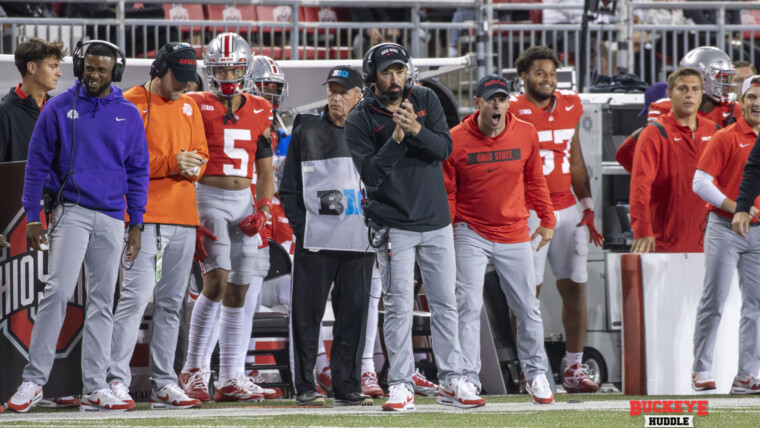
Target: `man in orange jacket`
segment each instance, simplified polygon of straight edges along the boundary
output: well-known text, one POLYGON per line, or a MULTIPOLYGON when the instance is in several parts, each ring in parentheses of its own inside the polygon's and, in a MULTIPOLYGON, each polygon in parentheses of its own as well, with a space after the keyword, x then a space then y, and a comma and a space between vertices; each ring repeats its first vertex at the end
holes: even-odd
POLYGON ((154 387, 151 397, 151 408, 179 408, 200 407, 200 401, 187 396, 179 386, 174 367, 174 348, 165 346, 176 344, 180 321, 179 312, 185 296, 195 246, 196 228, 199 224, 194 182, 203 174, 208 156, 207 144, 200 112, 195 102, 182 92, 196 76, 196 53, 189 44, 171 42, 164 46, 159 52, 151 68, 149 82, 126 91, 124 96, 139 108, 144 121, 150 156, 150 179, 142 239, 142 250, 132 266, 125 266, 121 294, 114 317, 114 327, 111 351, 111 363, 107 379, 114 394, 123 401, 135 404, 127 391, 131 381, 130 362, 136 341, 143 312, 151 296, 155 296, 153 321, 154 325, 150 347, 154 387))
POLYGON ((697 115, 702 96, 702 77, 698 70, 689 68, 680 68, 668 77, 668 92, 673 109, 641 132, 635 153, 631 179, 630 200, 630 214, 634 240, 631 253, 662 252, 703 252, 701 225, 707 213, 706 205, 692 190, 692 182, 696 169, 697 162, 708 142, 718 129, 716 123, 697 115))

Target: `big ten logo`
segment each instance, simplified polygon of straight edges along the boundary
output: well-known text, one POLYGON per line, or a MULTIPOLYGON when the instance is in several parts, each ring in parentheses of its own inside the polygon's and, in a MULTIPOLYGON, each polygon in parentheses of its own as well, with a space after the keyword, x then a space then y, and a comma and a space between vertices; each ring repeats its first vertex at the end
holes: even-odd
POLYGON ((559 129, 557 130, 538 131, 538 137, 539 143, 544 147, 547 143, 557 145, 552 149, 540 149, 540 155, 543 161, 543 175, 550 175, 556 168, 559 162, 562 174, 569 174, 570 170, 569 153, 571 142, 575 133, 575 129, 559 129))
POLYGON ((348 78, 349 76, 349 72, 346 70, 334 70, 332 76, 333 77, 337 77, 348 78))
POLYGON ((320 201, 319 215, 363 215, 360 202, 360 193, 352 189, 344 189, 343 191, 337 190, 330 190, 318 191, 317 195, 320 201))

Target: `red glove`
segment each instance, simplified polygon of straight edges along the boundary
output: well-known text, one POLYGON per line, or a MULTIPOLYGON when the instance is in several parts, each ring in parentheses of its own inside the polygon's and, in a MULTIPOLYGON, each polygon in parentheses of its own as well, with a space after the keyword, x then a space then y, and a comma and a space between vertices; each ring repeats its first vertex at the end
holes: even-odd
POLYGON ((598 247, 602 246, 604 239, 602 235, 598 231, 595 227, 594 222, 594 211, 591 209, 585 209, 583 212, 583 216, 581 221, 576 227, 587 226, 589 230, 589 243, 593 242, 598 247))
POLYGON ((268 240, 271 235, 270 225, 268 223, 265 227, 260 230, 259 235, 261 237, 262 243, 258 248, 261 249, 268 248, 269 244, 268 245, 268 240))
POLYGON ((247 217, 241 222, 239 224, 240 230, 249 237, 253 237, 260 232, 259 231, 263 229, 269 217, 267 213, 263 211, 256 211, 255 213, 247 217))
POLYGON ((215 235, 206 228, 201 225, 196 228, 196 246, 193 260, 198 263, 203 262, 208 256, 203 243, 204 237, 217 241, 218 239, 215 235))

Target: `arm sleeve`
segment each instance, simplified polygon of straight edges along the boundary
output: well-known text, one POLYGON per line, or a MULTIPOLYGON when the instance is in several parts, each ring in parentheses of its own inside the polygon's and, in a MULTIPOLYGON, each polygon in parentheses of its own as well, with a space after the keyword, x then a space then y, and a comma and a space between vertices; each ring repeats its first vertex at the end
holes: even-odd
POLYGON ((30 140, 27 164, 25 169, 24 186, 22 198, 22 204, 26 212, 27 222, 40 221, 40 205, 45 181, 51 169, 51 164, 55 155, 55 146, 58 139, 58 122, 53 108, 43 109, 37 121, 30 140))
POLYGON ((633 162, 637 140, 643 128, 640 128, 625 140, 618 149, 615 154, 615 159, 624 169, 630 173, 633 167, 633 162))
MULTIPOLYGON (((408 136, 405 140, 409 146, 422 153, 428 160, 435 161, 444 161, 451 154, 453 145, 444 113, 439 101, 432 91, 427 90, 426 93, 426 120, 417 136, 414 137, 408 136)), ((415 91, 420 89, 414 88, 415 91)))
POLYGON ((376 151, 373 138, 362 125, 363 119, 359 111, 355 114, 351 113, 345 125, 344 136, 351 152, 354 163, 364 183, 368 186, 379 187, 390 173, 395 165, 406 153, 407 149, 390 138, 376 151))
POLYGON ((135 124, 133 127, 133 143, 132 148, 125 162, 125 167, 128 186, 126 195, 127 205, 127 213, 129 214, 130 224, 142 223, 147 201, 148 188, 150 176, 150 162, 144 126, 137 110, 135 108, 134 119, 135 124))
POLYGON ((457 178, 456 163, 453 154, 443 162, 443 166, 444 182, 448 197, 448 202, 451 220, 454 221, 456 213, 457 182, 458 176, 457 178))
POLYGON ((262 159, 269 158, 273 157, 273 152, 271 140, 262 135, 260 135, 257 141, 257 147, 255 157, 256 160, 262 159))
POLYGON ((541 226, 551 229, 554 229, 556 225, 553 206, 551 202, 550 193, 543 172, 543 165, 540 154, 537 132, 533 128, 531 139, 531 150, 524 168, 524 181, 526 194, 530 195, 530 199, 532 206, 541 220, 541 226))
POLYGON ((714 177, 708 173, 700 169, 697 169, 692 183, 692 188, 695 193, 708 203, 718 208, 721 208, 723 201, 728 197, 713 183, 714 177))
POLYGON ((739 190, 739 195, 737 199, 737 204, 735 212, 749 212, 749 209, 753 206, 755 198, 760 194, 760 151, 759 136, 754 145, 750 153, 747 163, 745 164, 743 176, 739 190))
POLYGON ((301 169, 300 138, 301 140, 301 127, 297 126, 292 133, 287 153, 283 167, 283 172, 279 188, 279 194, 285 214, 293 230, 300 233, 305 225, 305 217, 306 211, 303 199, 303 189, 301 169))
POLYGON ((640 135, 635 153, 633 168, 631 175, 631 182, 629 202, 630 206, 630 217, 635 239, 654 236, 650 215, 650 206, 652 186, 659 169, 660 157, 660 139, 657 127, 651 126, 645 128, 640 135))

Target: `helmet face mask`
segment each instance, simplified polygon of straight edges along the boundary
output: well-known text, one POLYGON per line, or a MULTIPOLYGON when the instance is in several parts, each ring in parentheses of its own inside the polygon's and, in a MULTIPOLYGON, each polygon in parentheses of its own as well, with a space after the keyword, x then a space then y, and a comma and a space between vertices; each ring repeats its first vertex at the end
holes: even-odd
POLYGON ((701 74, 703 78, 703 93, 716 102, 721 104, 729 102, 733 100, 737 85, 731 83, 731 79, 736 72, 727 54, 717 48, 708 46, 693 49, 684 56, 680 63, 680 67, 688 67, 697 69, 701 74))
POLYGON ((223 33, 218 35, 209 43, 204 56, 204 72, 209 82, 209 90, 218 96, 227 97, 232 97, 251 90, 253 83, 251 76, 251 50, 247 42, 237 34, 231 33, 223 33))
POLYGON ((253 93, 268 100, 276 110, 284 103, 288 93, 288 86, 285 77, 277 63, 272 59, 266 56, 260 55, 253 56, 252 67, 253 93))

